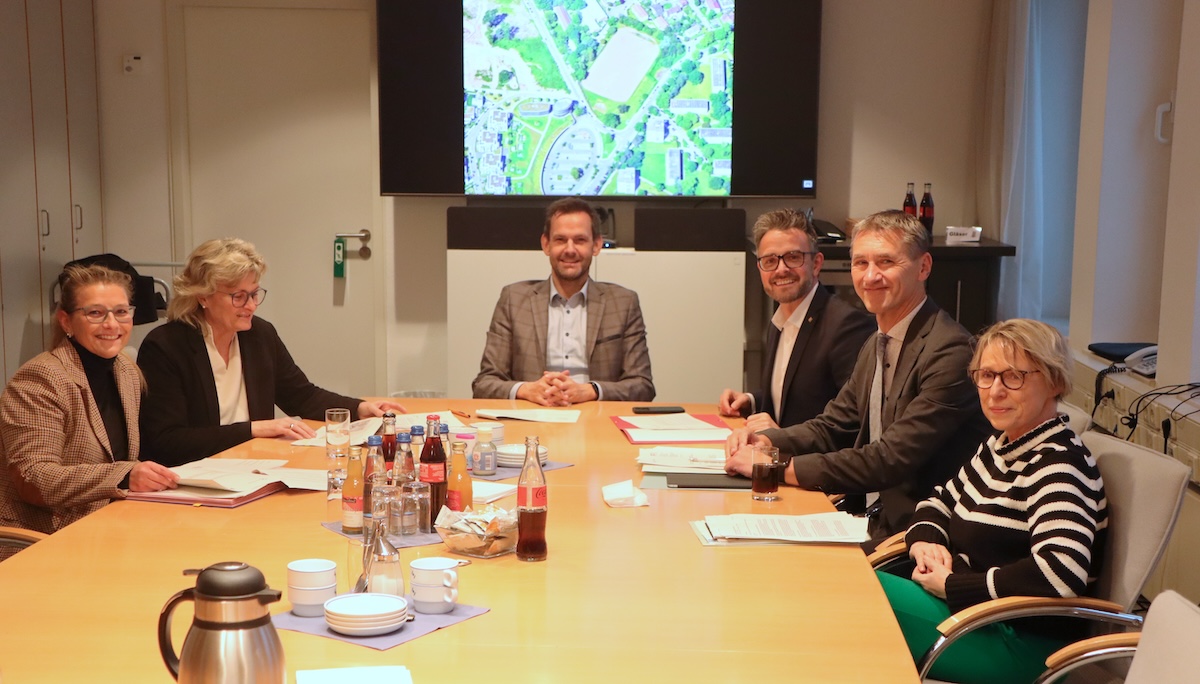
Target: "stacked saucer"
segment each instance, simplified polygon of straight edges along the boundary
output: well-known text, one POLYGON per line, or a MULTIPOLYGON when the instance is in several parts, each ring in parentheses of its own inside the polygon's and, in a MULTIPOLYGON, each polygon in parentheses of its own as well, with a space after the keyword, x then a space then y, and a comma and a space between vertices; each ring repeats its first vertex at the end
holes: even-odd
MULTIPOLYGON (((525 446, 522 444, 505 444, 497 447, 497 465, 501 467, 518 468, 523 467, 525 456, 525 446)), ((538 451, 539 459, 542 465, 546 465, 548 458, 548 448, 539 444, 538 451)))
POLYGON ((332 630, 348 636, 373 636, 394 632, 403 626, 408 619, 408 604, 406 599, 395 595, 374 593, 341 594, 324 603, 325 620, 332 630))

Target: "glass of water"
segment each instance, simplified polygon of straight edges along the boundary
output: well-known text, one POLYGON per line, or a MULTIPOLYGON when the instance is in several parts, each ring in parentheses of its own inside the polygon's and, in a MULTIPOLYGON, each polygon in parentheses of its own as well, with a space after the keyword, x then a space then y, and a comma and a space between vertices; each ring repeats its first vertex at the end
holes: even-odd
POLYGON ((346 467, 348 459, 350 440, 350 413, 348 409, 342 408, 332 408, 326 410, 325 415, 326 422, 325 429, 327 464, 327 490, 328 498, 340 500, 342 484, 346 477, 346 467))

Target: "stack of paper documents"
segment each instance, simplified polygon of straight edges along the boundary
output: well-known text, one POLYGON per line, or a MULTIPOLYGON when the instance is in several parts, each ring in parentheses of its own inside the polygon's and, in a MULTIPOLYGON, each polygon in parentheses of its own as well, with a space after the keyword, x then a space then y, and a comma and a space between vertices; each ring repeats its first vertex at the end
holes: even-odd
POLYGON ((523 420, 532 422, 555 423, 577 423, 581 412, 577 409, 496 409, 485 408, 476 410, 476 414, 483 418, 496 419, 505 418, 523 420))
POLYGON ((643 473, 723 473, 725 461, 724 450, 719 448, 658 446, 640 449, 637 461, 641 465, 643 473))
POLYGON ((719 416, 714 415, 668 414, 657 415, 613 416, 612 420, 617 427, 623 431, 632 444, 655 443, 723 443, 732 432, 719 416))
POLYGON ((841 512, 805 515, 774 515, 740 514, 706 516, 704 524, 714 540, 769 540, 805 543, 861 543, 867 539, 867 520, 841 512))
MULTIPOLYGON (((382 427, 382 417, 372 417, 350 422, 350 436, 352 445, 363 445, 369 435, 374 434, 382 427)), ((317 428, 315 436, 310 438, 292 441, 292 446, 326 446, 325 425, 317 428)))
POLYGON ((235 459, 207 458, 171 468, 179 477, 179 488, 153 492, 130 492, 128 498, 136 500, 228 507, 234 507, 278 491, 290 488, 299 490, 324 491, 327 486, 326 470, 285 468, 287 461, 270 459, 235 459))

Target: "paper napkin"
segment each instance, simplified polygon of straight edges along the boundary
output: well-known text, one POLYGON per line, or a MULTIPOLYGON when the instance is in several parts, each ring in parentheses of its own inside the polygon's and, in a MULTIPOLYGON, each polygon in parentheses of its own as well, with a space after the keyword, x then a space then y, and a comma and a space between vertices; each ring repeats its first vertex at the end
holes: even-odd
POLYGON ((608 485, 602 487, 603 498, 610 507, 631 507, 648 506, 648 499, 644 492, 633 486, 632 479, 608 485))

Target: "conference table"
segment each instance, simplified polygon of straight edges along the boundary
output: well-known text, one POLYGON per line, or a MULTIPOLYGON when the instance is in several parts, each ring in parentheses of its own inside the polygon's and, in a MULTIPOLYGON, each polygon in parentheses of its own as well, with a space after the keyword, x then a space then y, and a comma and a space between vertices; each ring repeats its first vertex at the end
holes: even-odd
MULTIPOLYGON (((688 524, 707 515, 742 513, 799 514, 832 511, 824 495, 784 486, 780 502, 754 502, 749 492, 646 489, 648 507, 612 508, 603 501, 601 486, 630 479, 640 483, 637 450, 609 417, 631 414, 632 403, 602 402, 576 405, 582 416, 573 424, 503 420, 507 444, 537 434, 552 460, 572 463, 573 467, 548 471, 548 561, 520 562, 512 553, 460 568, 459 602, 489 608, 487 613, 383 651, 329 638, 280 630, 290 682, 298 670, 377 665, 406 665, 417 683, 442 682, 694 681, 699 682, 916 682, 916 671, 885 597, 861 550, 855 545, 764 545, 724 547, 702 545, 688 524)), ((330 558, 345 569, 348 540, 320 525, 331 516, 324 492, 286 491, 231 509, 118 500, 0 564, 0 679, 6 684, 29 682, 159 682, 171 680, 159 654, 155 627, 162 607, 175 592, 195 584, 182 570, 230 560, 243 561, 263 571, 270 586, 285 592, 271 612, 288 611, 286 564, 298 558, 330 558)), ((287 459, 291 467, 324 468, 324 449, 256 438, 220 455, 224 457, 287 459)), ((475 416, 478 408, 534 408, 521 401, 404 399, 410 414, 449 407, 475 416)), ((400 549, 404 565, 417 557, 450 555, 443 544, 400 549)), ((180 648, 191 620, 190 604, 183 604, 174 615, 174 643, 180 648)), ((692 414, 715 414, 715 405, 684 405, 692 414)), ((498 504, 515 507, 515 496, 498 504)))

